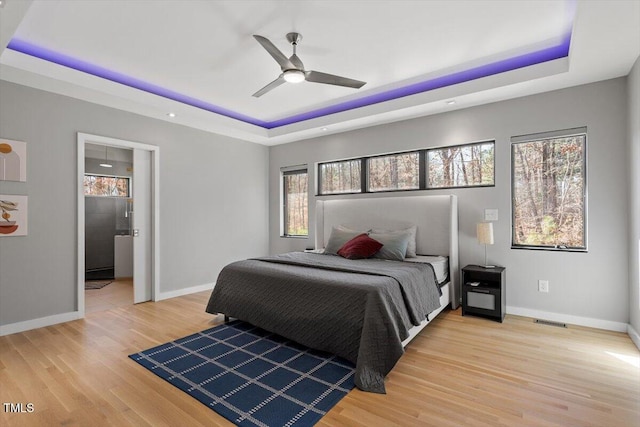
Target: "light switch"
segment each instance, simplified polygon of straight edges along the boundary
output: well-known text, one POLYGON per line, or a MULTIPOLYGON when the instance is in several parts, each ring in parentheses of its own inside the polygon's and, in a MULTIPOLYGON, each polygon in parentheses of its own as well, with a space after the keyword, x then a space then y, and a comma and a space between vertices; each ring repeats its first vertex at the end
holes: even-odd
POLYGON ((487 221, 498 221, 498 209, 485 209, 484 212, 484 220, 487 221))

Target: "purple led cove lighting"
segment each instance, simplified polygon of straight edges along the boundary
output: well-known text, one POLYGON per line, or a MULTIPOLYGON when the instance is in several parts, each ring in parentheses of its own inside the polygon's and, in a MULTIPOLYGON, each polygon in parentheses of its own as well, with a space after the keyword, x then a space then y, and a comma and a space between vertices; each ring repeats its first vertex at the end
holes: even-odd
POLYGON ((35 57, 102 78, 185 104, 244 122, 265 128, 267 127, 268 123, 192 97, 182 94, 176 92, 112 70, 80 60, 64 54, 58 53, 48 49, 34 45, 28 42, 13 38, 6 47, 15 51, 35 57))
POLYGON ((32 44, 18 39, 12 39, 7 47, 12 50, 64 66, 185 104, 247 123, 267 129, 271 129, 321 117, 425 92, 474 80, 554 60, 568 56, 572 32, 568 31, 558 45, 459 72, 412 84, 402 87, 371 95, 269 122, 256 119, 204 101, 178 93, 144 81, 62 54, 32 44))
POLYGON ((560 44, 548 48, 466 70, 390 90, 322 108, 266 123, 269 129, 288 125, 341 112, 375 104, 462 83, 497 74, 566 57, 569 53, 571 34, 567 33, 560 44))

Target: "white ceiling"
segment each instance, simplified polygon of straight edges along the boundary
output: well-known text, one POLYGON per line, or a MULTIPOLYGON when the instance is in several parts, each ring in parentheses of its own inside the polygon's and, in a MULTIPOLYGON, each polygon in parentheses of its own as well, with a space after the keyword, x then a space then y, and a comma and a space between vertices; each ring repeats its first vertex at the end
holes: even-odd
POLYGON ((640 53, 640 1, 542 1, 310 1, 110 0, 80 1, 74 0, 4 0, 0 13, 0 79, 10 81, 221 134, 269 145, 486 103, 627 75, 640 53), (572 33, 569 57, 380 103, 270 129, 217 114, 30 56, 5 47, 11 39, 26 42, 127 76, 259 121, 277 120, 468 69, 556 44, 568 30, 572 33), (368 82, 361 90, 311 83, 285 84, 257 99, 250 95, 280 75, 279 66, 251 35, 258 34, 269 38, 287 57, 292 53, 284 34, 294 30, 304 35, 297 52, 307 68, 368 82), (169 119, 167 112, 173 112, 178 116, 169 119), (455 106, 445 103, 455 98, 455 106))

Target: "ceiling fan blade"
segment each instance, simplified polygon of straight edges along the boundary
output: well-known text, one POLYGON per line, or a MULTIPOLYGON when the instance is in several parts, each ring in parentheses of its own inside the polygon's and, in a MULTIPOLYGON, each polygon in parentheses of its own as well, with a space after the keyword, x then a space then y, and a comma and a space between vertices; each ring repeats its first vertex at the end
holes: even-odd
POLYGON ((258 97, 259 97, 268 92, 274 89, 284 83, 285 83, 285 81, 282 74, 278 77, 278 78, 271 82, 255 93, 251 96, 258 97))
POLYGON ((305 71, 306 81, 318 83, 326 84, 349 87, 354 88, 359 88, 366 84, 366 82, 360 81, 339 76, 315 71, 305 71))
POLYGON ((296 68, 292 63, 272 42, 266 38, 262 36, 256 35, 252 35, 278 63, 283 70, 296 68))

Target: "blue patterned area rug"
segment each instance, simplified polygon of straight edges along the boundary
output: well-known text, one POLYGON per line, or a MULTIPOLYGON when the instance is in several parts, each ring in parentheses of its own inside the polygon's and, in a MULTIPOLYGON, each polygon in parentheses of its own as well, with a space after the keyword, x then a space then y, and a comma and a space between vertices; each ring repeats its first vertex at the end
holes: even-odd
POLYGON ((354 364, 336 356, 307 348, 241 321, 236 320, 129 356, 133 360, 201 402, 238 426, 260 426, 265 427, 288 426, 312 426, 354 387, 354 364))

